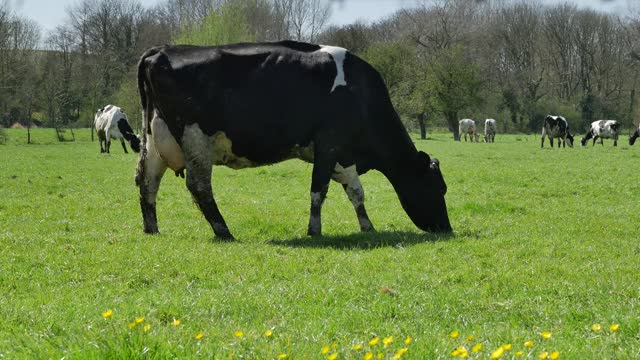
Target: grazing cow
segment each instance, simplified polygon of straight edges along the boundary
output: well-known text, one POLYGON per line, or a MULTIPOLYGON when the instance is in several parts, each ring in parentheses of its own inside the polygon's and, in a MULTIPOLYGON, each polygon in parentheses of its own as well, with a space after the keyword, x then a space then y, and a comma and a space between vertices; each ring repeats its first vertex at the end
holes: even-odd
POLYGON ((558 137, 558 147, 560 147, 560 142, 562 142, 562 147, 565 147, 566 142, 572 148, 574 139, 569 130, 569 125, 567 121, 563 116, 547 115, 544 120, 542 131, 541 149, 544 147, 544 143, 545 137, 548 137, 551 146, 553 149, 553 139, 558 137))
POLYGON ((475 138, 475 142, 479 142, 479 136, 476 125, 474 120, 470 119, 463 119, 459 121, 459 132, 460 136, 464 135, 465 143, 467 140, 467 135, 469 135, 469 139, 472 143, 475 138))
POLYGON ((98 137, 100 143, 101 153, 110 153, 110 149, 111 139, 120 139, 124 152, 128 153, 125 143, 125 139, 129 142, 131 147, 134 152, 140 152, 140 138, 135 135, 129 123, 126 115, 121 108, 113 105, 107 105, 96 112, 94 120, 94 124, 98 137))
POLYGON ((636 140, 640 135, 640 124, 639 126, 630 137, 629 140, 629 145, 633 146, 636 140))
POLYGON ((290 41, 283 42, 235 44, 215 47, 163 46, 150 49, 143 54, 138 65, 138 84, 144 113, 142 147, 136 174, 145 233, 157 233, 156 196, 161 179, 167 167, 181 176, 186 168, 186 185, 217 237, 232 239, 231 234, 214 199, 211 185, 212 165, 223 165, 236 169, 272 164, 294 158, 313 163, 310 196, 309 235, 321 235, 321 208, 331 179, 341 183, 354 208, 362 231, 374 230, 364 206, 364 192, 358 176, 372 169, 380 170, 391 182, 406 213, 419 228, 426 231, 451 232, 445 200, 446 186, 437 161, 415 147, 392 105, 383 79, 372 66, 343 48, 290 41))
POLYGON ((603 138, 614 139, 614 147, 617 146, 617 142, 619 134, 620 124, 615 120, 598 120, 593 122, 592 121, 590 128, 585 136, 581 140, 582 146, 586 146, 589 139, 593 138, 593 145, 595 145, 597 139, 600 138, 601 145, 603 145, 603 138))
POLYGON ((497 131, 497 123, 495 119, 485 119, 484 138, 486 143, 492 142, 491 143, 495 142, 495 135, 497 131))

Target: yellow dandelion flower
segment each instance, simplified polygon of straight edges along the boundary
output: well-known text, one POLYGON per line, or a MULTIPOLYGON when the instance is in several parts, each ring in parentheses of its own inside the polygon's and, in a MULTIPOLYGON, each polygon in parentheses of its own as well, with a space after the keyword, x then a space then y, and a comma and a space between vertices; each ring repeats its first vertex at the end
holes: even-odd
POLYGON ((493 351, 490 356, 490 359, 499 359, 503 356, 504 352, 504 351, 503 347, 499 347, 499 348, 493 351))
POLYGON ((545 352, 540 353, 538 356, 539 359, 546 359, 548 357, 549 353, 545 351, 545 352))
POLYGON ((463 347, 463 349, 461 349, 461 351, 459 355, 460 358, 467 358, 469 354, 467 349, 463 347))
POLYGON ((470 336, 466 336, 468 337, 466 338, 468 342, 471 342, 476 338, 472 335, 468 335, 470 336))
POLYGON ((375 337, 371 340, 370 340, 368 344, 371 346, 375 346, 379 343, 379 339, 380 340, 378 336, 375 337))
POLYGON ((405 348, 398 349, 394 355, 394 357, 398 358, 399 359, 403 356, 408 352, 408 348, 405 347, 405 348))
POLYGON ((483 345, 480 343, 478 343, 472 347, 472 352, 476 353, 481 351, 483 349, 483 345))
POLYGON ((511 344, 506 344, 502 346, 505 351, 507 351, 511 350, 512 346, 511 344))
POLYGON ((516 357, 522 357, 524 354, 524 352, 522 351, 517 351, 515 354, 516 357))
POLYGON ((450 356, 453 357, 458 357, 460 354, 460 347, 458 347, 450 353, 450 356))
POLYGON ((110 318, 113 314, 113 310, 109 309, 101 314, 105 318, 110 318))
POLYGON ((542 338, 547 340, 551 338, 552 337, 552 333, 548 331, 547 331, 540 333, 540 334, 542 338))
POLYGON ((175 319, 175 317, 171 324, 172 325, 175 327, 179 326, 181 322, 179 319, 175 319))
POLYGON ((459 332, 458 330, 455 330, 453 331, 448 335, 453 339, 458 338, 460 333, 459 332))
POLYGON ((234 336, 237 338, 242 338, 244 335, 243 331, 239 330, 235 330, 237 331, 234 331, 234 336))
POLYGON ((404 341, 404 343, 408 345, 412 343, 413 340, 411 336, 407 336, 407 337, 404 341))
POLYGON ((619 328, 620 325, 616 323, 615 323, 611 325, 610 324, 610 329, 612 332, 616 332, 620 329, 619 328))
POLYGON ((286 354, 280 354, 276 357, 280 360, 283 360, 288 358, 288 355, 286 354))
POLYGON ((452 357, 460 357, 464 358, 468 356, 468 350, 463 346, 458 346, 451 354, 452 357))
POLYGON ((330 350, 330 346, 328 345, 324 346, 321 350, 321 354, 323 355, 327 354, 330 350))
POLYGON ((336 360, 338 358, 338 354, 337 353, 333 353, 327 357, 327 360, 336 360))
POLYGON ((143 320, 146 318, 142 317, 137 317, 139 318, 135 318, 135 322, 136 324, 140 324, 145 321, 143 320))
POLYGON ((361 343, 354 345, 352 349, 356 351, 358 351, 362 349, 363 348, 363 344, 361 343))
POLYGON ((134 321, 133 323, 129 323, 128 326, 129 329, 133 329, 136 325, 136 324, 134 321))
POLYGON ((524 345, 526 348, 530 348, 534 346, 534 342, 529 340, 530 341, 526 341, 524 344, 524 345))
POLYGON ((385 354, 382 352, 378 352, 377 357, 379 359, 383 359, 385 354))
POLYGON ((601 324, 597 323, 591 326, 591 330, 595 332, 597 332, 601 331, 602 327, 601 328, 601 324))
POLYGON ((267 330, 264 332, 264 336, 269 338, 270 337, 273 335, 273 331, 271 330, 267 330))
POLYGON ((391 336, 383 338, 384 349, 385 348, 389 347, 389 345, 393 342, 394 338, 393 336, 391 336))
POLYGON ((559 359, 560 355, 558 351, 556 351, 552 352, 549 356, 549 359, 554 360, 555 360, 559 359))
POLYGON ((195 339, 198 340, 200 340, 204 338, 204 333, 200 332, 199 332, 195 335, 195 339))
POLYGON ((143 328, 144 332, 148 332, 150 330, 151 326, 150 324, 146 324, 143 328))
POLYGON ((373 356, 372 352, 368 352, 364 355, 363 360, 372 360, 373 356))

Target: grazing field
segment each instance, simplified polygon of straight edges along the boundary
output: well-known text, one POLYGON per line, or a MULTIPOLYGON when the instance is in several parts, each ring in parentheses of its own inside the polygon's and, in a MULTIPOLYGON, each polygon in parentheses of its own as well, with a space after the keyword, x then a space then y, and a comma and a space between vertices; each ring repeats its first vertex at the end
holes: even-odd
POLYGON ((640 200, 640 146, 629 147, 625 136, 616 149, 608 139, 603 147, 540 149, 539 135, 497 135, 495 144, 452 142, 450 134, 436 134, 428 141, 415 140, 419 148, 440 159, 448 190, 447 198, 454 234, 439 236, 421 233, 404 214, 389 183, 376 171, 362 176, 369 214, 378 232, 360 235, 355 213, 340 186, 333 183, 323 209, 323 238, 306 238, 311 165, 295 160, 269 167, 236 171, 214 167, 214 194, 237 242, 217 242, 186 189, 184 181, 167 172, 158 197, 159 236, 144 236, 134 177, 136 154, 125 155, 116 143, 110 155, 100 154, 98 142, 89 142, 89 130, 77 130, 75 143, 54 143, 53 130, 35 130, 35 145, 24 145, 25 130, 11 130, 9 143, 0 147, 0 358, 126 358, 349 359, 384 358, 433 359, 467 355, 471 358, 539 358, 540 354, 567 359, 628 359, 640 357, 640 200))

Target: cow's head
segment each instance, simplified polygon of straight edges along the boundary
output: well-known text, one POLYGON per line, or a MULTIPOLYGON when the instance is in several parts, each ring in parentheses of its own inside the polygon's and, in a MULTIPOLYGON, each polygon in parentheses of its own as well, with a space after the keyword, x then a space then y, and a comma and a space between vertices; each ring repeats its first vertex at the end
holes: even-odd
POLYGON ((588 139, 587 137, 582 137, 581 142, 581 144, 583 147, 586 146, 588 139))
POLYGON ((413 160, 406 163, 407 169, 402 169, 392 182, 404 209, 417 227, 425 231, 436 232, 448 232, 452 231, 448 215, 445 199, 447 187, 440 169, 440 162, 436 159, 431 159, 428 154, 419 151, 413 160))
POLYGON ((571 147, 573 147, 574 141, 574 136, 569 133, 567 133, 566 140, 567 144, 571 147))
POLYGON ((140 151, 141 138, 140 135, 135 135, 135 136, 131 138, 128 140, 130 144, 131 148, 134 152, 139 153, 140 151))
POLYGON ((634 145, 634 144, 636 140, 640 135, 640 128, 637 128, 634 133, 630 136, 629 141, 629 145, 634 145))

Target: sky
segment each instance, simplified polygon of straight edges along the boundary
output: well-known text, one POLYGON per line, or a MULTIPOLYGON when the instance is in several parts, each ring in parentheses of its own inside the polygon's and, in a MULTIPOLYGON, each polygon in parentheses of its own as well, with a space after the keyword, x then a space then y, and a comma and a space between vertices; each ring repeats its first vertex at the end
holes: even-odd
MULTIPOLYGON (((378 20, 404 7, 410 7, 416 4, 416 0, 345 0, 337 1, 333 0, 331 23, 338 25, 350 24, 358 20, 369 22, 378 20)), ((35 21, 40 25, 44 33, 54 29, 58 25, 63 24, 66 16, 66 8, 80 0, 0 0, 0 4, 7 1, 13 10, 17 10, 19 14, 35 21)), ((638 1, 636 0, 573 0, 577 5, 607 11, 621 11, 627 1, 638 1)), ((144 6, 149 6, 161 1, 159 0, 141 0, 144 6)), ((549 4, 562 2, 565 0, 542 0, 549 4)))

